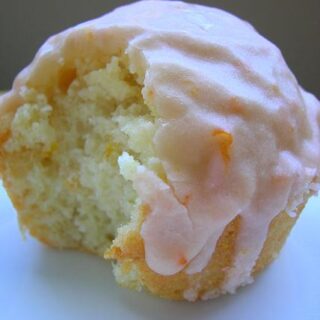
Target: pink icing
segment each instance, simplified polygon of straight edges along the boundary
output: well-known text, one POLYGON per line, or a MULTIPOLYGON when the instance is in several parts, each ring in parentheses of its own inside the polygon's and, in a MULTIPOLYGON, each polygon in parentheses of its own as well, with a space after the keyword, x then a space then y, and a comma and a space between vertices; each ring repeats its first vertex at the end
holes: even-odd
POLYGON ((150 206, 151 212, 142 226, 141 234, 144 240, 147 263, 152 270, 163 275, 171 275, 183 270, 190 274, 203 271, 214 252, 217 241, 228 224, 240 214, 241 226, 237 241, 237 249, 233 267, 229 271, 224 287, 225 291, 233 292, 238 286, 251 281, 251 272, 265 241, 270 222, 281 211, 286 209, 291 212, 303 200, 302 196, 319 183, 320 145, 319 137, 320 105, 317 99, 300 88, 277 48, 261 36, 247 23, 221 10, 171 1, 143 1, 119 9, 98 19, 81 24, 49 39, 40 50, 32 64, 18 76, 11 92, 0 99, 1 108, 17 107, 21 103, 20 90, 26 84, 46 89, 56 85, 59 68, 73 63, 74 59, 80 56, 92 59, 102 56, 109 57, 124 50, 129 57, 130 70, 139 76, 144 85, 143 92, 148 103, 155 107, 159 117, 157 130, 154 140, 155 150, 166 171, 169 183, 165 183, 147 168, 140 167, 134 180, 134 186, 141 200, 150 206), (214 132, 223 133, 215 137, 214 132))

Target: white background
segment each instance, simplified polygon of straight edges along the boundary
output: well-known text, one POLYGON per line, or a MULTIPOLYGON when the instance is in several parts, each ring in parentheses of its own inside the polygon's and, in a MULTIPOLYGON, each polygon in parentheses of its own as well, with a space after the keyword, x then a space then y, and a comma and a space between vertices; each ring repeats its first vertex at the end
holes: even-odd
POLYGON ((118 287, 114 281, 110 264, 97 257, 81 253, 49 249, 29 237, 24 241, 19 233, 15 213, 2 187, 0 188, 0 319, 11 320, 29 319, 36 320, 64 319, 73 320, 91 319, 95 320, 104 319, 169 319, 200 320, 205 319, 250 320, 279 319, 320 320, 320 199, 312 199, 309 203, 290 236, 279 258, 250 286, 242 289, 235 296, 226 296, 213 301, 193 303, 168 301, 143 293, 138 293, 118 287))

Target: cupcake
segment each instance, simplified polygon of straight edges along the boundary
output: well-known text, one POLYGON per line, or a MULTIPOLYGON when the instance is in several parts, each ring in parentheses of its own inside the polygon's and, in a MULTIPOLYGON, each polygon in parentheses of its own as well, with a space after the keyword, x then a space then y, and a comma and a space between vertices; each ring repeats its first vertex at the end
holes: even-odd
POLYGON ((279 49, 257 33, 251 25, 222 10, 174 1, 142 1, 120 8, 97 19, 80 24, 48 39, 37 53, 32 63, 17 76, 10 92, 0 98, 0 173, 7 191, 17 211, 21 228, 49 246, 74 249, 93 253, 113 262, 115 278, 120 285, 138 290, 145 289, 164 298, 192 301, 213 298, 225 293, 234 293, 239 287, 247 284, 276 257, 309 197, 317 191, 319 183, 320 145, 319 131, 320 119, 320 102, 302 89, 284 61, 279 49))

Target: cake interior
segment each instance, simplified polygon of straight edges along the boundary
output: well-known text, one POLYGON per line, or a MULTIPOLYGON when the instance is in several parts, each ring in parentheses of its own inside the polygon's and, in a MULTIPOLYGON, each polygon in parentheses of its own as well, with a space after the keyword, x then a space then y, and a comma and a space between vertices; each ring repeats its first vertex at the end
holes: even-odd
POLYGON ((25 87, 22 91, 25 103, 18 108, 11 126, 11 134, 4 146, 4 166, 3 177, 12 199, 20 214, 20 223, 34 235, 46 242, 59 247, 77 247, 102 255, 116 236, 119 228, 129 223, 137 212, 139 200, 130 180, 130 175, 138 164, 142 164, 163 177, 163 170, 159 159, 155 157, 152 140, 156 129, 155 112, 144 101, 142 93, 143 88, 134 75, 129 72, 127 58, 122 56, 113 58, 99 68, 92 68, 89 63, 85 65, 83 61, 75 63, 75 67, 62 70, 58 84, 52 97, 33 88, 25 87))

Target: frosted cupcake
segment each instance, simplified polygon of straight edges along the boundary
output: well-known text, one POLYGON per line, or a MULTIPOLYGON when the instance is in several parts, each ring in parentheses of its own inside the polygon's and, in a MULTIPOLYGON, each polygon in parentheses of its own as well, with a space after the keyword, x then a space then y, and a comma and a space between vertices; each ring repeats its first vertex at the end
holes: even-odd
POLYGON ((301 88, 276 47, 257 33, 249 24, 221 10, 173 1, 144 1, 120 8, 100 18, 76 26, 50 38, 40 49, 32 63, 18 75, 10 92, 0 98, 0 172, 6 188, 17 210, 21 227, 46 244, 60 248, 72 248, 91 252, 114 261, 114 273, 119 285, 139 290, 144 288, 161 297, 192 300, 213 298, 223 293, 233 293, 238 287, 252 282, 254 276, 276 257, 308 198, 316 192, 319 183, 320 143, 319 137, 320 107, 319 101, 301 88))

